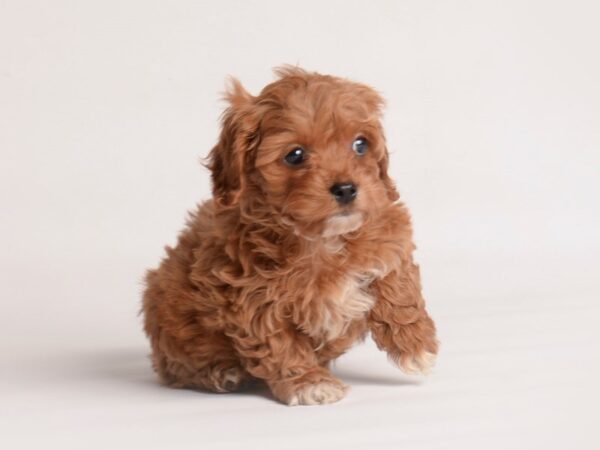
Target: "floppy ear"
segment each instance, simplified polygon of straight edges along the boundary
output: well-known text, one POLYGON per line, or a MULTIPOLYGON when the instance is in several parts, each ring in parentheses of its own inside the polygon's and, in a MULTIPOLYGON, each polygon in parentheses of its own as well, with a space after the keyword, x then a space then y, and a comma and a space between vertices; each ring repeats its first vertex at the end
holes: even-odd
POLYGON ((389 153, 386 146, 384 149, 384 153, 382 158, 378 161, 380 179, 382 180, 387 191, 388 196, 391 201, 395 201, 399 199, 399 195, 396 189, 394 181, 389 177, 388 173, 389 157, 389 153))
POLYGON ((380 121, 382 116, 382 110, 385 104, 385 102, 381 95, 371 88, 366 86, 366 93, 364 96, 366 105, 368 105, 369 111, 373 112, 374 117, 377 121, 377 132, 381 137, 383 148, 383 154, 378 162, 379 176, 383 183, 386 189, 388 197, 391 201, 395 201, 399 199, 399 195, 395 187, 395 184, 388 174, 389 158, 389 153, 386 145, 385 144, 385 134, 380 121))
POLYGON ((251 159, 259 141, 258 129, 259 125, 259 119, 255 106, 255 99, 243 87, 239 81, 232 78, 231 83, 224 97, 229 102, 229 106, 225 111, 222 117, 222 128, 219 140, 208 156, 208 167, 212 173, 213 195, 217 203, 221 206, 236 206, 247 185, 247 174, 250 168, 251 159))

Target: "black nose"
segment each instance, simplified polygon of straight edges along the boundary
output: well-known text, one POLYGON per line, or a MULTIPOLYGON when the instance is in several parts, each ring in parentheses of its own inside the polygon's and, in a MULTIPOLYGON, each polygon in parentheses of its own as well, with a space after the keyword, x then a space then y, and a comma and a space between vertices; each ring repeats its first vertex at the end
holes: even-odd
POLYGON ((349 204, 355 199, 357 195, 358 189, 356 185, 352 183, 337 183, 331 186, 330 191, 333 195, 338 203, 345 205, 349 204))

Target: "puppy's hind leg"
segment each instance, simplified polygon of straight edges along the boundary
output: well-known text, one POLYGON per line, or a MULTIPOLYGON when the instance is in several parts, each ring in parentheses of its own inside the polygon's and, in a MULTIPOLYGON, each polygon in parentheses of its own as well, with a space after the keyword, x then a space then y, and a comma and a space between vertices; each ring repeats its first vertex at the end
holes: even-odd
POLYGON ((248 376, 237 358, 230 358, 222 354, 215 354, 209 359, 205 359, 206 355, 199 359, 191 355, 177 355, 177 358, 169 357, 163 352, 154 351, 153 356, 154 367, 163 383, 174 388, 187 388, 208 390, 221 393, 237 391, 248 376))
MULTIPOLYGON (((216 392, 228 392, 238 389, 247 375, 240 363, 239 358, 233 349, 231 341, 222 333, 210 326, 209 319, 203 322, 199 320, 210 318, 207 314, 198 314, 193 297, 196 293, 190 289, 180 289, 186 285, 183 281, 179 284, 161 282, 161 271, 150 271, 147 276, 147 288, 144 295, 145 330, 151 341, 153 366, 163 383, 171 387, 204 389, 216 392), (169 290, 163 286, 174 286, 178 288, 169 290), (183 297, 186 301, 180 302, 183 297)), ((168 264, 174 264, 175 260, 169 260, 168 264)))

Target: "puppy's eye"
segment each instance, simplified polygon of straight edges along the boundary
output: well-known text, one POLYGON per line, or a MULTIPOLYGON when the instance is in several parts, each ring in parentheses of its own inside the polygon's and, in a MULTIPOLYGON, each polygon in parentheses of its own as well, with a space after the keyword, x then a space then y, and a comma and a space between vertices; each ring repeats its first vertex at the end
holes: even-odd
POLYGON ((284 159, 286 163, 292 166, 296 166, 300 164, 304 161, 306 157, 305 150, 301 147, 297 147, 286 155, 284 159))
POLYGON ((362 137, 359 137, 354 140, 352 144, 352 148, 354 152, 361 156, 365 154, 368 148, 368 144, 366 138, 362 137))

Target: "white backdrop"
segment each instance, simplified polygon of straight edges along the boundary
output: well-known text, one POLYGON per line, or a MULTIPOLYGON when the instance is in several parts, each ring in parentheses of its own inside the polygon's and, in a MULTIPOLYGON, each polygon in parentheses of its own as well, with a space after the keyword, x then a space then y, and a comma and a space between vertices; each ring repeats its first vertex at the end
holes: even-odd
POLYGON ((0 445, 4 448, 333 448, 529 449, 600 448, 596 404, 600 399, 599 265, 600 73, 600 8, 596 1, 212 1, 14 1, 0 2, 0 445), (264 390, 224 396, 159 387, 146 357, 148 349, 137 314, 143 271, 159 262, 165 244, 172 244, 188 210, 210 194, 209 176, 198 163, 216 141, 225 76, 236 75, 254 94, 273 79, 271 68, 286 62, 308 69, 348 77, 375 86, 388 100, 385 124, 392 154, 391 173, 413 214, 426 297, 443 342, 438 367, 427 380, 400 374, 370 342, 356 348, 338 362, 336 372, 353 390, 339 405, 288 409, 272 401, 264 390))

